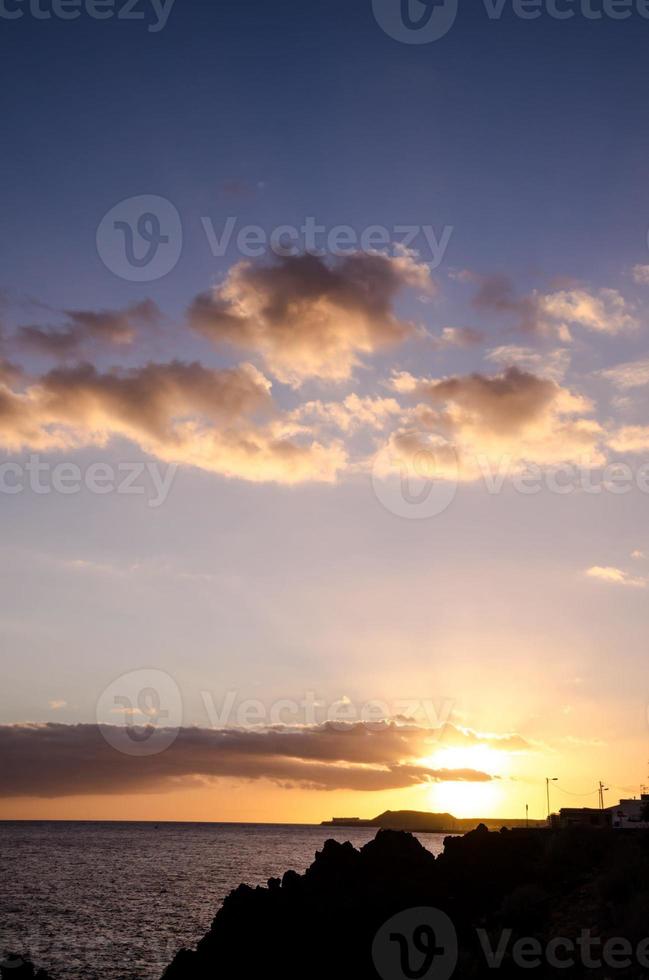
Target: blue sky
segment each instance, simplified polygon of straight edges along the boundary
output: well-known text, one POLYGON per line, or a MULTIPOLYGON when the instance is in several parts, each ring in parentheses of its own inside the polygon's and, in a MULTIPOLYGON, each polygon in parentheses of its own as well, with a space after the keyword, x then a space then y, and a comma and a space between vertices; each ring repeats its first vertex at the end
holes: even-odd
POLYGON ((159 193, 177 204, 186 226, 186 248, 175 276, 157 285, 154 296, 178 309, 219 270, 204 243, 199 217, 218 218, 231 210, 219 190, 223 181, 264 182, 264 190, 253 199, 237 202, 242 219, 271 227, 312 214, 331 224, 449 223, 456 228, 448 262, 488 270, 498 264, 516 276, 618 276, 621 269, 645 256, 647 134, 643 124, 647 79, 645 21, 519 20, 511 13, 491 22, 480 4, 462 4, 454 29, 439 42, 421 47, 397 43, 378 29, 369 3, 314 4, 307 13, 298 2, 206 4, 177 0, 164 30, 151 35, 143 22, 94 21, 86 16, 74 22, 19 20, 3 24, 2 81, 11 95, 5 108, 3 227, 11 243, 5 267, 11 290, 56 303, 115 302, 132 293, 108 274, 94 254, 94 236, 99 219, 116 201, 141 193, 159 193))

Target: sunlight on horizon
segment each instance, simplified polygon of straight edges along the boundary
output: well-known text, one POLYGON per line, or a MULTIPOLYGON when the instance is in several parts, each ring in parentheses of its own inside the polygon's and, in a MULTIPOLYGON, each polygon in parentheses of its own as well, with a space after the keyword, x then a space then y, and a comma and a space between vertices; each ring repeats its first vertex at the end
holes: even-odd
POLYGON ((429 792, 430 809, 434 812, 443 812, 459 818, 472 817, 486 817, 496 813, 505 800, 505 791, 502 785, 496 781, 478 783, 461 782, 447 783, 436 783, 429 792))
POLYGON ((436 811, 447 812, 457 817, 487 816, 503 807, 508 796, 508 792, 499 777, 508 775, 510 768, 510 753, 488 746, 480 745, 464 747, 444 747, 437 750, 423 761, 433 769, 465 770, 473 770, 487 773, 495 778, 490 781, 462 781, 439 783, 434 784, 428 794, 430 809, 436 811))

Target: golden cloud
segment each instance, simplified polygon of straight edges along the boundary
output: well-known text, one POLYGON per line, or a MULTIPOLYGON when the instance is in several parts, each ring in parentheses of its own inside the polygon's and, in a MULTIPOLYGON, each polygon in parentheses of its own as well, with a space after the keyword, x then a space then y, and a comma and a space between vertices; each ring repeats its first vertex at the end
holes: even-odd
MULTIPOLYGON (((593 409, 592 403, 585 397, 575 394, 549 377, 539 377, 514 366, 495 376, 476 374, 438 379, 417 378, 404 372, 393 375, 392 386, 395 391, 417 402, 410 414, 409 424, 392 435, 393 449, 407 460, 412 454, 429 448, 431 432, 439 436, 441 453, 444 442, 449 453, 453 448, 460 463, 460 476, 466 479, 476 478, 480 472, 480 461, 498 465, 505 460, 516 467, 529 463, 551 465, 575 460, 584 465, 596 465, 603 461, 600 446, 604 431, 598 422, 589 416, 593 409)), ((443 475, 444 459, 437 463, 443 475)), ((455 462, 451 475, 457 475, 455 462)), ((454 464, 449 455, 449 466, 454 464)))
POLYGON ((349 379, 362 357, 398 344, 416 332, 415 325, 398 317, 394 311, 394 301, 403 288, 414 287, 425 293, 433 289, 428 267, 408 255, 358 254, 340 256, 332 262, 310 254, 283 258, 270 265, 257 266, 247 261, 240 262, 231 269, 224 283, 196 297, 189 309, 189 325, 218 345, 227 344, 261 356, 268 371, 278 380, 296 387, 311 377, 337 382, 349 379))
POLYGON ((112 437, 124 437, 136 443, 142 450, 168 462, 195 466, 227 476, 262 482, 298 483, 307 480, 333 481, 345 462, 344 448, 337 442, 324 446, 310 438, 307 431, 277 414, 271 396, 271 382, 250 364, 227 370, 211 370, 197 363, 173 362, 165 364, 149 364, 139 369, 101 373, 89 364, 52 371, 20 392, 0 384, 0 442, 7 450, 59 450, 106 444, 112 437))

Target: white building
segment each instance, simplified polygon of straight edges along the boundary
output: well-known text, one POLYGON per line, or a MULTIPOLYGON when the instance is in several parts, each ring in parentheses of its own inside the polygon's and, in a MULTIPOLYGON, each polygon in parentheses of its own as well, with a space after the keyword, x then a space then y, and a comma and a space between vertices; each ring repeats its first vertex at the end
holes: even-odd
POLYGON ((649 829, 649 821, 643 820, 643 816, 647 815, 645 811, 649 811, 649 794, 644 794, 638 799, 626 799, 620 800, 619 804, 606 808, 611 815, 612 821, 612 825, 614 829, 649 829))

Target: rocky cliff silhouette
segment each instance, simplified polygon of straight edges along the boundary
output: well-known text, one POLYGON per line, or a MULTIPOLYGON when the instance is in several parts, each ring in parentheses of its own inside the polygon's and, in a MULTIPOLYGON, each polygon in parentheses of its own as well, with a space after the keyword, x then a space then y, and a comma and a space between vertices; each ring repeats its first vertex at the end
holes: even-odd
MULTIPOLYGON (((533 938, 544 948, 559 936, 576 941, 584 928, 603 941, 621 936, 634 945, 649 936, 649 834, 579 830, 562 832, 516 830, 493 833, 482 827, 462 837, 446 838, 444 853, 436 858, 408 833, 384 830, 361 849, 329 840, 303 876, 290 871, 281 879, 270 879, 267 888, 240 887, 227 898, 208 932, 195 951, 181 950, 165 973, 163 980, 211 980, 218 978, 282 976, 283 980, 320 980, 338 978, 399 980, 421 975, 404 960, 395 974, 386 976, 376 961, 375 938, 384 923, 403 910, 426 907, 440 910, 450 919, 457 938, 456 977, 567 976, 566 971, 543 962, 535 969, 522 969, 511 951, 518 938, 533 938), (482 943, 494 950, 503 936, 510 937, 497 970, 489 966, 482 943)), ((649 943, 646 969, 635 962, 627 969, 576 965, 569 976, 649 978, 649 943)), ((433 963, 423 980, 440 978, 433 963)))

